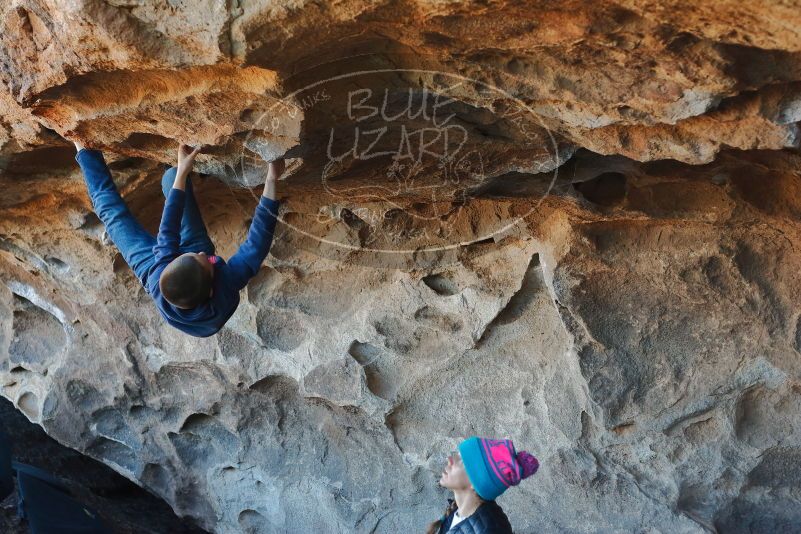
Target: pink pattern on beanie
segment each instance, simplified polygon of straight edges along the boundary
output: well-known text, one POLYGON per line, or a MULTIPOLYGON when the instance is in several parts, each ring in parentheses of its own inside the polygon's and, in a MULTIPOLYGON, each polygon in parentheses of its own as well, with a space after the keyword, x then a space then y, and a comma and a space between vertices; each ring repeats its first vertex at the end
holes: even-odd
POLYGON ((516 452, 513 441, 505 439, 492 439, 484 438, 480 440, 484 453, 497 478, 507 487, 519 484, 521 480, 535 473, 539 466, 538 460, 526 451, 516 452))

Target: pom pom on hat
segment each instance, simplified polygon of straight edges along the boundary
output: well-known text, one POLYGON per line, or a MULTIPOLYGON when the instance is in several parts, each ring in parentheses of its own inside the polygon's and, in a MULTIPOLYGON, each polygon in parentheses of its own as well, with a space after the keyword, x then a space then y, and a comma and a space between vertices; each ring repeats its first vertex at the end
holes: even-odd
POLYGON ((525 479, 526 478, 532 475, 537 471, 539 467, 539 463, 537 459, 532 455, 525 451, 522 451, 517 454, 517 462, 521 465, 522 469, 522 473, 521 478, 525 479))

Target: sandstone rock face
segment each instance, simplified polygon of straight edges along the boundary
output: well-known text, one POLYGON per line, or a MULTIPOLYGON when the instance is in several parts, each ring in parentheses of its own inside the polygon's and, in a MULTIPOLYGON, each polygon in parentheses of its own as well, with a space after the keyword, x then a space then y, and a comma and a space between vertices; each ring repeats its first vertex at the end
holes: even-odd
POLYGON ((498 499, 518 532, 795 532, 801 522, 801 306, 801 153, 801 7, 795 2, 572 1, 568 2, 198 2, 0 0, 0 184, 0 392, 57 440, 105 462, 215 532, 414 532, 440 516, 446 493, 436 485, 445 457, 466 435, 506 436, 541 459, 541 471, 498 499), (286 157, 291 163, 280 185, 281 220, 269 259, 244 292, 238 312, 217 336, 192 339, 166 326, 94 216, 67 137, 104 150, 125 201, 149 231, 156 231, 163 202, 159 179, 179 140, 208 146, 198 160, 195 190, 219 255, 230 257, 246 234, 267 160, 286 157))

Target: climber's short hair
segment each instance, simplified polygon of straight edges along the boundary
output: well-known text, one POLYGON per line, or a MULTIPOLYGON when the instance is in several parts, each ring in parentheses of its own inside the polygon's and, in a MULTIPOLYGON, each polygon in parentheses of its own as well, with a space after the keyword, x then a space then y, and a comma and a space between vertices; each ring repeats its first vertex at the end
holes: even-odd
POLYGON ((186 309, 194 308, 202 304, 209 299, 212 287, 212 274, 200 264, 196 258, 190 255, 182 255, 169 263, 160 276, 159 281, 159 287, 162 294, 169 303, 175 306, 186 309))

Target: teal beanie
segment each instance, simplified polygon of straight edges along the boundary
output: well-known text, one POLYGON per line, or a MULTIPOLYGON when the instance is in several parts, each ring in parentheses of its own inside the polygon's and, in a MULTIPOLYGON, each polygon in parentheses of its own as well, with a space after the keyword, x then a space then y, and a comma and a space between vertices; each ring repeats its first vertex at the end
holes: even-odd
POLYGON ((463 441, 458 447, 467 475, 477 494, 484 500, 493 501, 509 487, 518 484, 523 479, 535 473, 539 467, 539 463, 535 457, 524 451, 517 453, 511 440, 500 440, 484 438, 472 437, 463 441))

